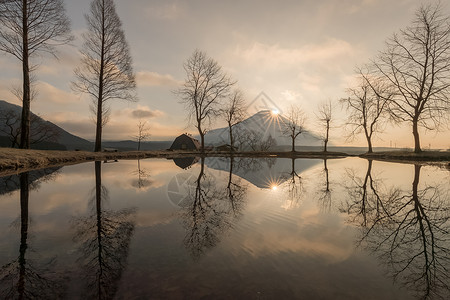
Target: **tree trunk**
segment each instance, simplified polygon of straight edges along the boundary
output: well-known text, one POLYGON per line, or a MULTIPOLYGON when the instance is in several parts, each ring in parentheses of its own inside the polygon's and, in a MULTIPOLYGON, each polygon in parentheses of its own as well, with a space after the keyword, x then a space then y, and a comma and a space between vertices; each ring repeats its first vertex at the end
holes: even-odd
POLYGON ((422 152, 420 145, 420 141, 418 127, 418 122, 417 118, 414 118, 413 121, 413 127, 414 145, 414 151, 415 153, 419 153, 422 152))
POLYGON ((22 39, 23 44, 22 55, 23 77, 23 91, 21 125, 20 149, 30 149, 30 106, 31 102, 30 81, 29 59, 28 38, 28 4, 27 0, 22 0, 22 16, 23 26, 22 39))
POLYGON ((203 131, 201 127, 201 121, 197 121, 197 128, 200 136, 201 148, 200 150, 202 154, 203 153, 205 152, 204 134, 203 131))
POLYGON ((29 217, 28 213, 29 193, 29 176, 28 172, 27 172, 20 175, 20 197, 21 219, 21 236, 19 253, 19 278, 17 287, 19 296, 19 300, 20 299, 24 298, 25 289, 26 271, 26 260, 25 256, 27 248, 27 241, 28 225, 29 217))
POLYGON ((292 137, 292 146, 291 151, 294 152, 295 152, 295 137, 292 136, 291 139, 292 137))
POLYGON ((329 138, 329 125, 330 121, 328 120, 327 119, 326 128, 326 136, 324 142, 324 152, 327 152, 327 145, 329 138))
MULTIPOLYGON (((95 174, 96 180, 95 178, 96 188, 95 186, 96 194, 96 211, 97 243, 98 248, 97 251, 97 259, 99 260, 99 264, 100 270, 102 270, 102 266, 103 254, 102 256, 103 249, 102 232, 103 228, 102 219, 102 193, 101 170, 101 161, 95 161, 95 174)), ((101 285, 98 285, 98 295, 101 295, 101 285)))
POLYGON ((228 123, 229 127, 229 131, 230 143, 230 151, 233 152, 234 150, 234 142, 233 138, 232 129, 231 123, 228 123))
POLYGON ((373 153, 373 151, 371 139, 370 137, 367 138, 368 146, 368 152, 366 153, 373 153))
POLYGON ((103 78, 104 74, 105 54, 105 9, 103 1, 102 10, 102 32, 101 53, 100 62, 99 85, 99 92, 97 102, 98 100, 97 107, 97 118, 96 131, 95 152, 100 152, 101 150, 102 135, 103 119, 103 83, 104 85, 103 78))
POLYGON ((96 132, 95 146, 94 150, 95 152, 99 152, 101 151, 102 133, 102 106, 103 102, 101 99, 101 97, 99 97, 97 105, 97 113, 96 132))
POLYGON ((366 124, 366 122, 364 122, 363 128, 364 126, 364 131, 368 146, 368 150, 367 153, 372 153, 373 151, 371 138, 371 134, 369 134, 366 124))

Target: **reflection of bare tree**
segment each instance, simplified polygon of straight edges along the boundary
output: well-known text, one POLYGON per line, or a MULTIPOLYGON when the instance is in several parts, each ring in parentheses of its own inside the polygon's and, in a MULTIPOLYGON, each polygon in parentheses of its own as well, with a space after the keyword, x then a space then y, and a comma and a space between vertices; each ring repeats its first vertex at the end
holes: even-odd
POLYGON ((288 208, 293 208, 298 206, 299 201, 304 194, 304 190, 303 181, 302 177, 296 172, 295 165, 295 158, 292 158, 291 163, 291 170, 292 171, 287 174, 288 179, 286 185, 288 208))
POLYGON ((227 190, 227 195, 230 202, 233 213, 235 217, 239 216, 242 212, 245 198, 248 186, 241 183, 242 179, 240 177, 234 182, 233 177, 234 157, 231 155, 230 160, 229 175, 228 179, 227 190))
POLYGON ((366 197, 365 209, 353 210, 353 214, 364 215, 362 244, 386 263, 393 278, 399 281, 423 299, 436 298, 448 299, 450 295, 450 275, 448 271, 450 267, 450 209, 447 195, 443 196, 442 188, 429 186, 419 189, 420 172, 421 166, 415 164, 414 178, 412 186, 412 192, 405 192, 396 188, 372 198, 379 203, 370 203, 366 197), (367 206, 378 208, 372 212, 367 210, 367 206))
POLYGON ((331 198, 331 192, 329 176, 329 172, 327 164, 327 159, 324 159, 324 167, 323 172, 325 177, 325 181, 319 189, 319 196, 318 200, 321 207, 324 211, 330 211, 332 203, 331 198))
POLYGON ((238 170, 243 170, 245 173, 259 171, 263 168, 263 166, 264 162, 270 169, 276 163, 276 159, 275 157, 253 158, 249 157, 251 158, 241 158, 237 160, 237 162, 236 166, 238 170))
POLYGON ((134 229, 134 210, 130 209, 126 209, 118 211, 108 210, 103 207, 104 203, 109 199, 108 190, 102 185, 101 176, 101 162, 95 162, 95 167, 96 183, 91 202, 92 206, 92 212, 89 216, 76 219, 75 224, 77 228, 74 240, 80 243, 80 249, 81 256, 79 261, 85 273, 87 285, 85 290, 87 298, 108 299, 112 299, 115 295, 122 272, 125 267, 128 254, 129 245, 134 229))
POLYGON ((21 210, 20 221, 20 227, 21 231, 20 238, 19 257, 12 262, 1 267, 0 272, 0 295, 2 299, 50 299, 61 298, 63 294, 64 288, 60 279, 51 277, 55 273, 48 271, 52 267, 52 263, 37 267, 32 259, 27 259, 27 251, 29 247, 28 242, 28 234, 29 218, 28 209, 30 185, 28 172, 20 174, 20 206, 21 210))
POLYGON ((132 173, 133 175, 137 175, 137 180, 132 183, 133 186, 139 189, 142 189, 147 187, 151 185, 151 180, 149 180, 150 174, 145 168, 141 168, 140 161, 138 158, 137 163, 137 170, 132 173))
POLYGON ((368 160, 368 166, 364 178, 358 177, 353 171, 349 170, 347 174, 348 178, 346 188, 350 197, 347 201, 345 211, 354 218, 350 222, 357 223, 363 227, 367 227, 370 219, 378 219, 384 212, 384 215, 390 215, 386 210, 384 202, 382 201, 382 197, 379 191, 381 188, 381 181, 374 178, 372 174, 372 160, 368 160))
POLYGON ((202 157, 200 171, 198 176, 188 193, 182 212, 183 222, 187 232, 184 243, 194 259, 199 259, 206 250, 214 247, 220 240, 220 236, 232 227, 236 216, 240 215, 245 195, 245 189, 235 182, 229 177, 228 188, 218 187, 215 179, 212 175, 205 173, 204 164, 204 157, 202 157))

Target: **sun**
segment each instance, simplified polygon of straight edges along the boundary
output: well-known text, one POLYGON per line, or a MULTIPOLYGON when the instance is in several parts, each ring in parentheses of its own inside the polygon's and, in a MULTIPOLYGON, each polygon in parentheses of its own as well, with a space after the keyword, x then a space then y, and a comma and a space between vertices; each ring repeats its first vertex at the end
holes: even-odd
POLYGON ((271 110, 272 117, 273 116, 278 116, 279 114, 279 110, 278 109, 275 109, 271 110))

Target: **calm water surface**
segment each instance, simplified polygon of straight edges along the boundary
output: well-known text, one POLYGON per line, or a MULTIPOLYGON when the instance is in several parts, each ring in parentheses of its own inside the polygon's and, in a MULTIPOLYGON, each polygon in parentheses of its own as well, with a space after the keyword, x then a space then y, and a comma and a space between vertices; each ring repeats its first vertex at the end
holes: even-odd
POLYGON ((292 159, 273 159, 185 158, 174 161, 158 159, 131 161, 87 163, 55 169, 36 171, 0 179, 0 298, 129 299, 359 299, 448 299, 450 295, 450 201, 449 194, 450 172, 448 168, 379 162, 353 158, 330 160, 292 159))

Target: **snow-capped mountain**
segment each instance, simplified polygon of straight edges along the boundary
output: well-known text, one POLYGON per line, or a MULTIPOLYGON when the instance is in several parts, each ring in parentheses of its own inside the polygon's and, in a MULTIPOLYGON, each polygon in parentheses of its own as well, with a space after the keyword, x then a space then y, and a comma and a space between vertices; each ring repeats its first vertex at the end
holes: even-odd
MULTIPOLYGON (((240 133, 245 135, 251 132, 256 132, 261 138, 261 140, 265 140, 270 136, 275 139, 278 146, 287 145, 291 145, 291 139, 282 133, 282 124, 288 122, 286 118, 279 114, 276 114, 269 110, 263 110, 246 119, 233 127, 233 134, 237 137, 240 133)), ((215 129, 208 132, 205 136, 205 144, 216 145, 230 144, 228 127, 215 129)), ((322 144, 320 137, 308 131, 299 135, 296 140, 296 146, 321 146, 322 144)))

